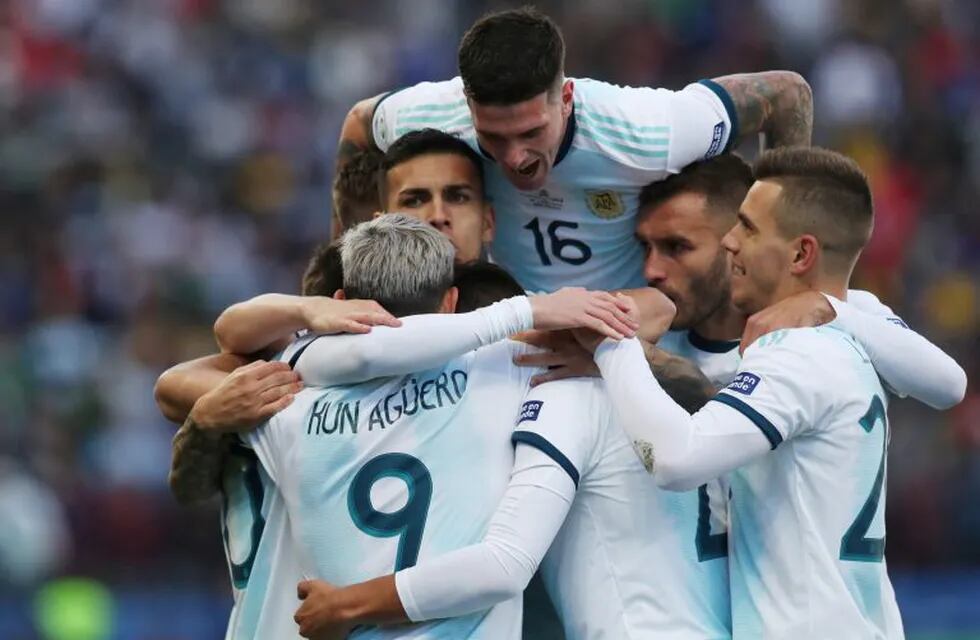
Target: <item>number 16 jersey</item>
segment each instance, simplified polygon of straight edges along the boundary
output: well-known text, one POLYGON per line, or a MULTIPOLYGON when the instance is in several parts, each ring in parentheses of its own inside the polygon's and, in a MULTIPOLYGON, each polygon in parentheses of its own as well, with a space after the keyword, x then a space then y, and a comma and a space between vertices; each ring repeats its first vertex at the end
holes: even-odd
MULTIPOLYGON (((292 404, 248 437, 262 464, 283 495, 304 574, 344 586, 384 575, 481 540, 505 489, 513 463, 511 428, 534 369, 516 367, 511 359, 528 347, 506 340, 469 353, 435 369, 392 378, 382 378, 351 385, 303 389, 292 404)), ((352 638, 520 638, 522 601, 519 596, 475 615, 391 629, 359 628, 352 638)), ((295 590, 295 585, 280 585, 282 589, 295 590)))
POLYGON ((737 117, 726 89, 707 79, 679 90, 623 87, 588 79, 574 79, 573 109, 553 166, 545 184, 538 190, 522 192, 508 182, 501 170, 479 144, 459 77, 444 82, 425 82, 383 96, 375 110, 372 125, 373 139, 383 151, 408 131, 432 127, 458 136, 483 156, 486 192, 496 212, 496 230, 491 252, 494 261, 507 268, 527 291, 554 291, 565 285, 605 290, 645 286, 642 248, 633 235, 639 192, 648 183, 666 178, 689 164, 723 153, 737 138, 737 117))

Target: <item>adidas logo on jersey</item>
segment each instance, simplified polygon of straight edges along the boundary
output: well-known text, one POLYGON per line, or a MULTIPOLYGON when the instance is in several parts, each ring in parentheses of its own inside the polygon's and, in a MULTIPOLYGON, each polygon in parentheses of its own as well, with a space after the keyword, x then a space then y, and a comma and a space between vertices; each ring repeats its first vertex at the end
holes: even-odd
POLYGON ((760 378, 754 374, 747 372, 741 372, 736 376, 735 380, 728 385, 727 389, 740 393, 744 395, 749 395, 753 392, 760 380, 760 378))

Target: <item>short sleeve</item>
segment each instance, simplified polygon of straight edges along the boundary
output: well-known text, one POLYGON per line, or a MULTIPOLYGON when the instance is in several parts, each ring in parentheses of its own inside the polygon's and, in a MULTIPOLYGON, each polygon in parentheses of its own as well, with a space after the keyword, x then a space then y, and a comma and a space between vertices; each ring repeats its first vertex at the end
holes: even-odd
POLYGON ((691 163, 712 158, 732 149, 737 141, 737 118, 732 101, 724 88, 709 79, 686 86, 683 90, 672 93, 669 107, 671 126, 671 139, 668 171, 678 172, 691 163))
POLYGON ((433 128, 453 134, 459 134, 471 125, 471 118, 463 91, 461 79, 457 77, 449 81, 437 82, 424 82, 383 95, 376 104, 372 120, 372 132, 375 143, 382 151, 386 151, 393 142, 410 131, 426 128, 433 128))
POLYGON ((568 473, 577 488, 581 476, 588 466, 591 454, 596 448, 597 435, 602 418, 596 410, 600 399, 599 390, 601 383, 593 379, 572 379, 547 383, 529 391, 521 408, 512 437, 513 442, 535 447, 551 458, 568 473))
POLYGON ((818 423, 821 411, 822 386, 833 384, 826 373, 824 358, 820 357, 820 344, 814 329, 798 329, 787 331, 777 331, 762 337, 747 349, 734 380, 711 400, 731 407, 750 420, 764 434, 773 450, 784 441, 802 434, 809 426, 818 423))

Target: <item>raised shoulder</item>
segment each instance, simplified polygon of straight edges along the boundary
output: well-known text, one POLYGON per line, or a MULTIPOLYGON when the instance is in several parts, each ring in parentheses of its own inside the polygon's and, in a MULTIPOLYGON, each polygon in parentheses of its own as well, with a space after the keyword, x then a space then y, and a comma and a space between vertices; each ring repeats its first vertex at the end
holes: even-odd
POLYGON ((424 82, 382 95, 375 106, 372 116, 372 128, 375 144, 384 151, 396 140, 409 131, 426 128, 433 128, 459 135, 472 128, 472 122, 460 77, 438 82, 424 82))

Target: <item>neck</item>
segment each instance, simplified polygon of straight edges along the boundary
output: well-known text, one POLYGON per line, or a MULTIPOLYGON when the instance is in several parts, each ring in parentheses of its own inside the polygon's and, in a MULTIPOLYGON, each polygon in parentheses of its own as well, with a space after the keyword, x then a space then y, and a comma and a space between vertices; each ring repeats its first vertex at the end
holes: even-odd
POLYGON ((729 302, 721 306, 711 315, 692 327, 692 330, 702 337, 712 340, 733 340, 741 338, 747 317, 729 302))

